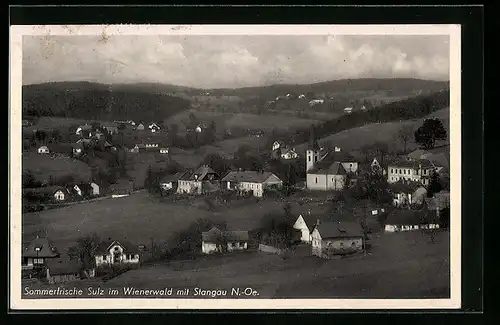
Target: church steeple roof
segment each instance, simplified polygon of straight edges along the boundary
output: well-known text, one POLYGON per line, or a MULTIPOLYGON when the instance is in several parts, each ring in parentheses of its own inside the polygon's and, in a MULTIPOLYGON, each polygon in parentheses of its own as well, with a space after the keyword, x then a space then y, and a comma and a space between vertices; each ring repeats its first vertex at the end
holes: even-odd
POLYGON ((308 147, 308 149, 315 150, 320 150, 320 149, 319 145, 315 136, 314 128, 315 127, 311 128, 309 140, 308 147))

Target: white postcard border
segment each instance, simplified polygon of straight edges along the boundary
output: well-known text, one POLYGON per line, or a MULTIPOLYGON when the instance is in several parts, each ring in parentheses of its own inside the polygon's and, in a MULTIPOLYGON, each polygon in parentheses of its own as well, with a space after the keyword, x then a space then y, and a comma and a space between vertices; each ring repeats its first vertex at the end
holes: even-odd
POLYGON ((461 103, 461 25, 179 25, 53 25, 25 26, 16 25, 10 27, 10 144, 10 264, 10 306, 12 310, 83 309, 230 309, 430 309, 455 309, 461 307, 461 103), (450 299, 160 299, 134 298, 120 299, 77 299, 21 299, 21 179, 22 99, 21 95, 22 83, 22 35, 200 35, 450 35, 450 180, 451 184, 450 261, 451 295, 450 299))

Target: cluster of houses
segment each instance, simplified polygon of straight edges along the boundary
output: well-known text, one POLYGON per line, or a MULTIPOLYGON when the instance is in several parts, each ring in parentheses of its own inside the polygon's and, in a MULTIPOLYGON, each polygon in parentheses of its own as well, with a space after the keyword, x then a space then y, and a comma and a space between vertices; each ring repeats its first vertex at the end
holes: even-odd
MULTIPOLYGON (((21 265, 22 272, 29 276, 34 274, 34 271, 43 271, 42 276, 50 283, 59 283, 71 281, 84 278, 94 278, 96 273, 95 267, 85 270, 79 260, 72 259, 66 254, 61 254, 55 246, 46 238, 37 236, 22 248, 21 265)), ((94 256, 96 268, 103 267, 120 265, 121 266, 138 266, 140 263, 140 248, 126 241, 107 240, 100 243, 96 249, 94 256)))
POLYGON ((223 178, 208 165, 203 165, 194 171, 188 170, 171 175, 167 175, 160 180, 160 186, 164 191, 172 190, 179 194, 196 194, 209 193, 224 190, 233 191, 242 195, 253 195, 257 197, 263 197, 266 190, 277 189, 283 187, 283 181, 277 177, 274 173, 262 171, 245 171, 241 170, 235 171, 229 171, 223 178))
POLYGON ((100 189, 99 185, 94 182, 89 182, 87 183, 83 182, 81 183, 73 184, 69 184, 65 186, 47 186, 36 188, 31 188, 23 189, 24 194, 34 194, 41 198, 45 198, 50 201, 63 202, 74 201, 84 199, 88 199, 96 197, 100 195, 100 189))

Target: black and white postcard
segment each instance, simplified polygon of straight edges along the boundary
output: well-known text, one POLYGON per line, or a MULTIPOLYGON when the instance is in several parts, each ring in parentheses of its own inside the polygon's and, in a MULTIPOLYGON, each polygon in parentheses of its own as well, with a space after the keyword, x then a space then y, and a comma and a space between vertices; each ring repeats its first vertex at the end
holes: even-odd
POLYGON ((16 26, 10 29, 10 288, 12 309, 215 309, 444 309, 461 307, 461 180, 460 25, 86 25, 16 26))

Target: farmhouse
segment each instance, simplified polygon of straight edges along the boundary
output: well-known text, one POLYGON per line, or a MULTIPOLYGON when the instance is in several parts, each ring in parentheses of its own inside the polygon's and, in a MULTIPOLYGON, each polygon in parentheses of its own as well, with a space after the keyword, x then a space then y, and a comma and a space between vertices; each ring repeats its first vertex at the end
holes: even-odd
POLYGON ((212 192, 219 189, 219 185, 218 183, 219 177, 217 173, 211 168, 207 165, 203 165, 197 169, 194 173, 187 173, 180 178, 178 182, 178 186, 177 193, 184 194, 200 194, 203 192, 212 192))
POLYGON ((107 132, 111 134, 115 134, 118 133, 118 124, 113 122, 107 122, 109 123, 104 123, 102 124, 102 128, 107 131, 107 132))
POLYGON ((76 143, 72 145, 72 151, 73 155, 77 156, 83 153, 83 147, 82 143, 76 143))
POLYGON ((45 265, 46 261, 59 257, 60 255, 56 247, 52 245, 50 241, 46 238, 42 238, 38 236, 30 242, 27 246, 23 248, 22 255, 22 269, 32 269, 36 267, 40 267, 45 265))
POLYGON ((239 251, 246 250, 248 247, 249 236, 248 231, 238 231, 234 230, 230 231, 221 231, 218 227, 214 227, 206 232, 202 232, 202 253, 207 254, 217 253, 221 253, 225 251, 239 251))
POLYGON ((299 239, 303 242, 307 243, 311 243, 312 239, 311 235, 316 225, 320 224, 320 219, 319 219, 315 216, 313 216, 309 214, 300 214, 297 219, 293 225, 293 228, 299 230, 301 234, 299 239))
POLYGON ((159 126, 155 123, 154 122, 150 124, 149 125, 148 127, 152 133, 155 133, 160 131, 161 130, 160 126, 159 126))
POLYGON ((137 247, 125 241, 115 241, 109 240, 101 243, 98 248, 95 257, 96 267, 105 266, 109 266, 119 264, 138 265, 140 261, 139 251, 137 247))
POLYGON ((174 189, 174 190, 178 188, 178 183, 180 179, 188 174, 188 171, 182 171, 184 172, 179 172, 172 175, 167 175, 162 178, 159 183, 162 190, 168 191, 169 190, 174 189))
POLYGON ((374 172, 384 172, 385 174, 385 170, 382 167, 378 160, 375 158, 374 158, 370 165, 371 171, 374 172))
POLYGON ((324 100, 322 99, 316 99, 309 101, 309 105, 312 106, 318 105, 319 104, 323 104, 324 102, 324 100))
POLYGON ((272 151, 274 151, 281 148, 285 146, 284 142, 282 141, 276 140, 278 141, 274 141, 272 145, 272 151))
POLYGON ((394 183, 400 180, 409 180, 419 182, 425 185, 429 185, 431 174, 437 169, 430 161, 426 159, 412 160, 408 160, 400 160, 389 164, 387 168, 388 179, 386 180, 390 183, 394 183))
POLYGON ((49 154, 50 152, 48 147, 44 145, 43 145, 39 147, 37 151, 38 151, 39 154, 49 154))
POLYGON ((342 255, 364 250, 364 234, 359 224, 352 222, 322 222, 318 225, 316 225, 311 235, 312 243, 312 254, 324 258, 330 258, 336 255, 342 255))
POLYGON ((413 204, 422 204, 425 197, 427 193, 427 189, 419 182, 408 180, 410 181, 400 180, 397 182, 389 184, 389 189, 393 195, 393 205, 397 207, 408 207, 413 204))
POLYGON ((57 283, 61 283, 78 280, 80 277, 81 267, 79 263, 68 258, 58 258, 48 260, 46 264, 46 278, 48 282, 52 284, 57 283))
POLYGON ((409 231, 421 229, 434 229, 439 228, 439 224, 437 216, 434 211, 418 210, 396 209, 388 215, 385 224, 385 232, 392 232, 409 231))
POLYGON ((99 195, 99 186, 95 183, 91 182, 93 183, 82 183, 76 184, 70 189, 73 190, 79 196, 85 198, 89 198, 96 195, 99 195))
POLYGON ((56 201, 64 201, 68 200, 73 197, 73 194, 71 189, 66 188, 58 186, 57 186, 55 190, 53 190, 53 196, 56 201))
POLYGON ((281 149, 281 159, 289 160, 292 159, 297 159, 298 157, 298 155, 294 148, 283 148, 285 149, 281 149))
POLYGON ((80 136, 83 135, 83 131, 87 131, 88 132, 92 131, 92 126, 88 124, 84 124, 86 125, 82 125, 78 126, 75 133, 80 136))
POLYGON ((94 182, 91 182, 90 185, 92 189, 92 195, 94 196, 98 196, 100 193, 100 189, 99 185, 94 182))
POLYGON ((277 188, 281 188, 283 185, 283 181, 279 179, 276 175, 270 172, 248 171, 230 171, 222 180, 223 188, 240 192, 245 193, 251 192, 255 197, 262 197, 266 189, 277 188))
POLYGON ((137 125, 136 130, 139 130, 140 131, 145 129, 144 125, 145 124, 141 123, 137 125))

